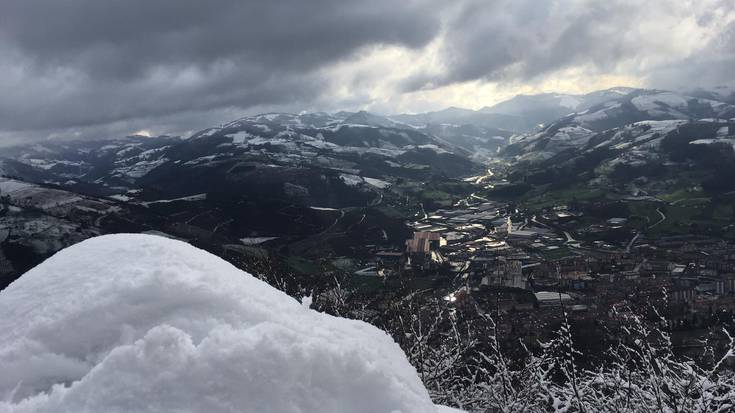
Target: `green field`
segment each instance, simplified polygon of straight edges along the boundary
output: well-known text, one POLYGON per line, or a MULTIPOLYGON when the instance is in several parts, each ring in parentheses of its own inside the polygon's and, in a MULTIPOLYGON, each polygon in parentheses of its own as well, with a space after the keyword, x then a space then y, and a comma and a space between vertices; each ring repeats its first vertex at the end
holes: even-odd
POLYGON ((321 272, 320 266, 316 263, 299 256, 289 256, 286 261, 288 266, 295 271, 304 274, 317 274, 321 272))
POLYGON ((545 259, 550 260, 555 260, 576 255, 567 247, 563 246, 558 249, 552 250, 542 250, 541 253, 545 259))
MULTIPOLYGON (((715 235, 722 234, 724 227, 735 223, 735 217, 732 203, 725 201, 712 201, 702 198, 666 205, 661 207, 662 212, 666 215, 666 219, 659 224, 648 228, 649 235, 665 235, 698 233, 715 235)), ((654 207, 652 213, 656 214, 656 218, 651 220, 652 225, 660 219, 654 207)), ((648 214, 652 214, 649 209, 648 214)))
POLYGON ((573 201, 590 201, 605 198, 606 194, 603 190, 591 188, 583 184, 580 184, 561 190, 550 190, 546 187, 541 188, 537 188, 526 194, 520 200, 523 205, 531 209, 541 209, 565 204, 566 205, 573 201))

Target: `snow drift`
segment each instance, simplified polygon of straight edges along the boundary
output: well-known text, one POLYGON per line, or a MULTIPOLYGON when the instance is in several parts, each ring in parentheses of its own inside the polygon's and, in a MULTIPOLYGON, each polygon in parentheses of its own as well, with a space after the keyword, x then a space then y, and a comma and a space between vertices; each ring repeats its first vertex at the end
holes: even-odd
POLYGON ((435 407, 413 368, 395 342, 384 332, 366 323, 333 317, 308 309, 290 297, 215 256, 182 242, 156 236, 126 234, 97 237, 63 250, 29 272, 0 293, 0 412, 326 412, 421 412, 451 411, 435 407))

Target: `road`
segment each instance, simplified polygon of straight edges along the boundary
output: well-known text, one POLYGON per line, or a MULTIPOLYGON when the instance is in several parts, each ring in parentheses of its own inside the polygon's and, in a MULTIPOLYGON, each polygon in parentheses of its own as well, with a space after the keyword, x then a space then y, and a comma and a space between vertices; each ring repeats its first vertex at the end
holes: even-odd
POLYGON ((339 210, 340 214, 335 220, 333 224, 317 235, 322 235, 326 233, 336 226, 339 222, 345 215, 345 214, 344 210, 341 209, 339 210))
POLYGON ((382 204, 383 200, 383 193, 382 191, 378 191, 378 197, 377 197, 369 202, 368 206, 374 207, 379 205, 382 204))
POLYGON ((428 219, 428 215, 425 210, 424 207, 423 203, 418 204, 420 205, 421 209, 421 213, 423 213, 424 217, 418 220, 420 221, 424 221, 428 219))
POLYGON ((631 240, 626 247, 626 253, 629 253, 632 247, 639 237, 640 237, 641 233, 636 233, 636 234, 631 240))
POLYGON ((666 220, 666 215, 659 209, 661 208, 657 208, 656 210, 661 217, 661 219, 655 223, 650 226, 649 229, 654 227, 660 224, 664 221, 666 220))
POLYGON ((227 225, 235 221, 233 220, 235 219, 228 219, 218 224, 213 228, 212 233, 216 233, 223 225, 227 225))
POLYGON ((552 228, 545 224, 537 220, 537 216, 535 215, 533 215, 533 216, 531 219, 532 222, 540 226, 547 228, 552 228))
POLYGON ((477 195, 476 192, 471 194, 467 197, 458 201, 452 206, 457 207, 464 205, 464 206, 468 207, 470 206, 473 199, 478 200, 484 202, 490 202, 490 200, 481 196, 477 195))
POLYGON ((676 200, 670 203, 672 205, 676 205, 683 202, 688 201, 706 201, 710 200, 710 198, 704 197, 697 197, 693 198, 687 198, 676 200))

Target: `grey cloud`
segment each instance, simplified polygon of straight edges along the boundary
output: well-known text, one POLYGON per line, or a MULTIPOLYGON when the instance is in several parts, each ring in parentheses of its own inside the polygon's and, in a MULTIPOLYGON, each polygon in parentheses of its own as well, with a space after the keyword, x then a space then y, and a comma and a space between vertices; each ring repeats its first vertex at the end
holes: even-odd
MULTIPOLYGON (((566 68, 584 66, 590 75, 616 72, 623 64, 635 71, 637 62, 662 54, 638 31, 642 27, 658 27, 657 13, 665 15, 681 3, 664 0, 637 1, 529 0, 459 0, 455 2, 436 0, 241 0, 63 0, 5 0, 0 3, 0 139, 69 135, 115 134, 138 129, 181 131, 205 127, 257 109, 334 109, 341 104, 355 106, 371 101, 369 90, 379 71, 358 69, 351 78, 350 96, 333 99, 327 72, 337 63, 353 60, 372 45, 397 45, 418 50, 443 35, 439 61, 446 70, 438 74, 430 68, 404 80, 395 94, 474 80, 494 82, 535 82, 566 68)), ((651 86, 681 87, 735 82, 733 27, 683 61, 630 74, 645 78, 651 86)), ((698 24, 709 27, 735 8, 733 0, 721 0, 710 7, 696 7, 698 24)))
POLYGON ((130 0, 122 1, 73 0, 7 0, 0 5, 0 53, 5 57, 0 63, 0 129, 6 131, 35 130, 78 127, 175 114, 180 112, 310 101, 323 92, 325 79, 319 74, 320 69, 351 56, 363 47, 378 44, 395 44, 418 49, 434 38, 440 26, 433 1, 354 1, 332 0, 304 1, 229 1, 130 0))
POLYGON ((716 86, 735 85, 735 22, 728 25, 727 29, 719 36, 704 47, 698 52, 676 65, 663 65, 651 71, 647 76, 648 83, 656 87, 667 89, 691 89, 699 87, 711 87, 716 86))
MULTIPOLYGON (((562 69, 584 66, 590 75, 613 72, 622 64, 628 63, 632 66, 651 57, 659 57, 662 53, 640 28, 660 28, 663 23, 656 18, 672 14, 676 4, 667 1, 633 2, 622 0, 597 1, 553 0, 546 1, 526 0, 468 0, 461 11, 451 18, 447 24, 444 47, 441 51, 447 71, 440 75, 421 73, 403 82, 404 90, 429 89, 454 83, 474 80, 532 82, 562 69)), ((708 26, 717 15, 731 12, 735 6, 731 1, 722 1, 710 8, 689 6, 692 13, 696 9, 700 14, 696 16, 699 25, 708 26)), ((711 60, 720 71, 730 68, 711 60)), ((713 45, 702 45, 703 54, 713 45)), ((630 73, 645 77, 648 73, 630 73)), ((697 78, 679 79, 684 82, 697 78)), ((667 30, 678 30, 675 25, 667 30)))

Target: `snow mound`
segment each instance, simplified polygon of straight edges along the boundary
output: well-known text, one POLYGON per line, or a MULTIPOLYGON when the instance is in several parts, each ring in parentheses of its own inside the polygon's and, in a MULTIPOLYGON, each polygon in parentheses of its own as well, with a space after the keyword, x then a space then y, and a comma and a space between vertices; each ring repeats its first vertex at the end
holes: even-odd
POLYGON ((436 407, 397 344, 384 332, 366 323, 333 317, 306 308, 295 300, 215 256, 179 241, 151 235, 120 234, 93 238, 61 251, 27 273, 0 293, 0 412, 335 412, 386 412, 421 413, 453 410, 436 407))

